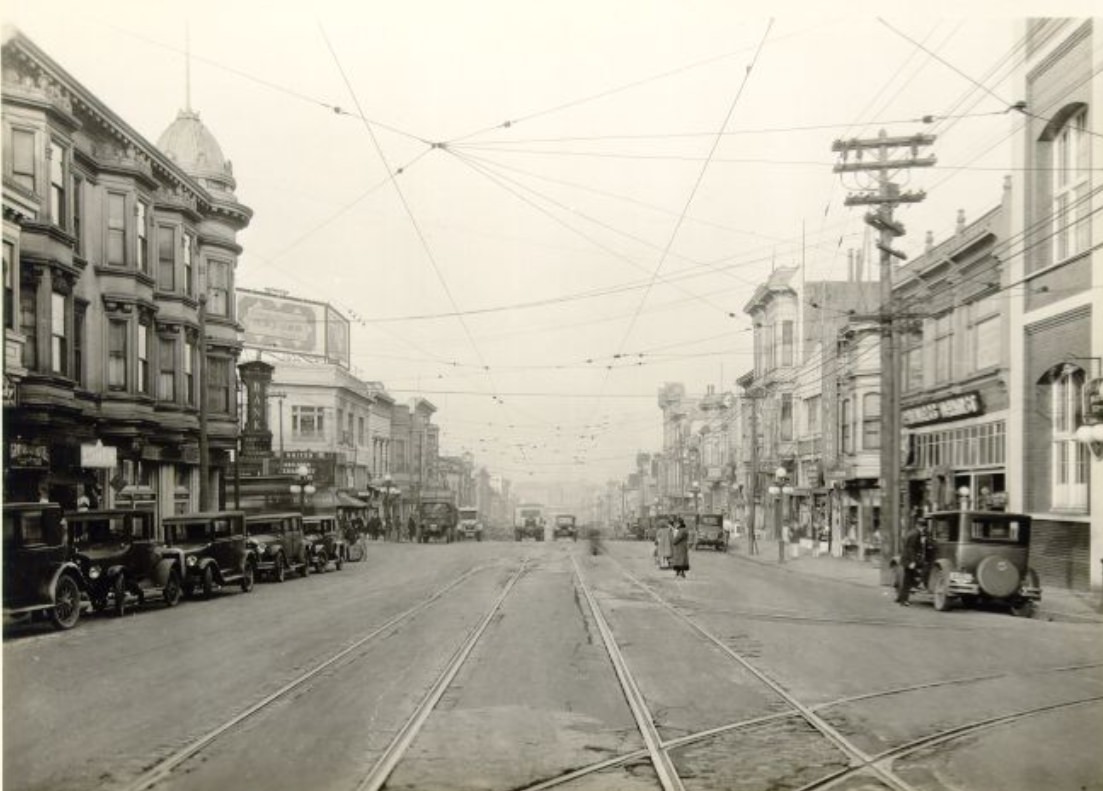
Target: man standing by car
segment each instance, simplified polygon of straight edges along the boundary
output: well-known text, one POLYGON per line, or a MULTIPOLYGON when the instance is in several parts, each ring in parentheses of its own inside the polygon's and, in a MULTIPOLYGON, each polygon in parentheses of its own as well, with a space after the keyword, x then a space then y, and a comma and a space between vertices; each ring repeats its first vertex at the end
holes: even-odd
POLYGON ((926 519, 920 519, 911 524, 904 537, 900 563, 902 572, 898 578, 899 586, 897 591, 896 602, 903 606, 910 606, 909 598, 911 589, 915 584, 920 567, 925 563, 927 541, 926 537, 927 523, 926 519))

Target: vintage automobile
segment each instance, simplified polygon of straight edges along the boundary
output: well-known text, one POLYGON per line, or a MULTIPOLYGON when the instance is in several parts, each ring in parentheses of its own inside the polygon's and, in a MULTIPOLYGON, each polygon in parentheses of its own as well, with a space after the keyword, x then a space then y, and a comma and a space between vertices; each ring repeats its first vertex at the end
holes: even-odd
POLYGON ((84 605, 81 597, 87 586, 82 573, 74 559, 60 505, 53 503, 5 503, 3 507, 3 611, 5 619, 30 620, 45 615, 56 629, 65 630, 78 624, 84 605))
POLYGON ((553 538, 568 537, 576 541, 578 537, 578 530, 575 516, 567 514, 558 514, 554 520, 554 526, 553 538))
MULTIPOLYGON (((692 548, 697 549, 703 546, 707 546, 721 552, 726 552, 728 547, 727 533, 724 528, 724 522, 722 514, 701 514, 696 518, 696 524, 693 534, 692 548)), ((692 525, 692 521, 686 520, 692 525)))
MULTIPOLYGON (((1029 565, 1031 518, 1023 514, 1004 512, 960 510, 935 512, 926 515, 930 529, 926 557, 917 574, 917 590, 930 592, 935 610, 946 611, 958 604, 973 606, 980 603, 1006 604, 1013 615, 1030 616, 1041 599, 1041 589, 1037 573, 1029 565)), ((898 556, 889 561, 894 583, 898 585, 903 569, 898 556)))
POLYGON ((423 499, 418 506, 417 537, 419 542, 426 543, 434 539, 449 543, 453 541, 458 520, 457 515, 457 510, 453 503, 447 500, 433 499, 423 499))
POLYGON ((256 552, 258 572, 277 582, 284 582, 288 571, 298 571, 303 578, 311 574, 312 560, 304 535, 302 514, 295 512, 249 514, 246 518, 246 528, 249 546, 256 552))
POLYGON ((109 601, 116 616, 124 616, 130 597, 140 606, 145 603, 148 594, 159 595, 168 607, 176 606, 182 597, 184 574, 184 561, 180 550, 170 548, 156 538, 156 515, 152 510, 119 509, 69 512, 66 516, 69 539, 77 562, 85 578, 92 609, 97 612, 106 609, 109 601))
POLYGON ((477 541, 483 541, 484 525, 479 519, 479 513, 477 508, 471 507, 460 507, 458 510, 458 523, 456 533, 457 539, 474 539, 477 541))
POLYGON ((336 570, 340 571, 348 557, 349 550, 343 533, 338 526, 336 515, 332 514, 303 516, 303 525, 304 539, 307 543, 310 558, 315 570, 320 573, 327 570, 328 563, 332 561, 336 570))
POLYGON ((218 587, 225 587, 237 583, 244 593, 253 590, 257 568, 256 554, 247 543, 244 513, 239 511, 214 511, 164 517, 162 523, 167 547, 179 553, 181 565, 184 570, 183 594, 190 597, 198 592, 208 599, 218 587))

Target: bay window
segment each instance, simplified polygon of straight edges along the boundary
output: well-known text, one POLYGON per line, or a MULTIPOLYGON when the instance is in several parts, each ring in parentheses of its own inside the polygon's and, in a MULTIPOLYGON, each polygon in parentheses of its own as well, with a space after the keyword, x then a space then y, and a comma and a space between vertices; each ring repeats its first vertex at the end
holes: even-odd
POLYGON ((225 317, 230 317, 230 290, 231 286, 229 262, 213 260, 208 263, 208 312, 213 315, 225 317))
POLYGON ((147 395, 150 391, 150 374, 149 341, 150 328, 146 325, 139 323, 137 337, 137 358, 138 364, 137 391, 147 395))
POLYGON ((126 233, 126 194, 110 192, 107 197, 107 263, 112 266, 126 267, 127 261, 126 246, 127 242, 126 233))
POLYGON ((879 393, 868 393, 863 396, 863 413, 862 417, 863 427, 863 448, 867 450, 879 449, 881 445, 881 397, 879 393))
POLYGON ((148 209, 146 204, 138 200, 136 210, 137 241, 138 239, 137 262, 139 271, 149 274, 149 253, 148 230, 148 209))
POLYGON ((50 184, 49 200, 50 220, 57 227, 64 229, 68 228, 67 217, 66 190, 66 150, 55 141, 51 141, 49 152, 49 162, 50 184))
POLYGON ((176 339, 172 337, 160 336, 158 387, 157 396, 159 400, 169 402, 176 402, 175 374, 176 370, 176 339))
POLYGON ((56 292, 51 292, 51 308, 50 321, 51 343, 51 372, 59 374, 68 375, 68 344, 67 321, 67 300, 66 295, 56 292))
POLYGON ((111 319, 108 323, 108 389, 125 391, 127 387, 127 364, 128 346, 127 342, 128 322, 124 320, 111 319))
POLYGON ((11 147, 12 177, 16 184, 30 192, 34 192, 36 188, 36 165, 35 144, 35 133, 30 130, 13 128, 11 132, 12 149, 11 147))
POLYGON ((171 292, 175 290, 175 229, 170 226, 159 226, 157 238, 158 259, 157 280, 157 288, 162 291, 171 292))

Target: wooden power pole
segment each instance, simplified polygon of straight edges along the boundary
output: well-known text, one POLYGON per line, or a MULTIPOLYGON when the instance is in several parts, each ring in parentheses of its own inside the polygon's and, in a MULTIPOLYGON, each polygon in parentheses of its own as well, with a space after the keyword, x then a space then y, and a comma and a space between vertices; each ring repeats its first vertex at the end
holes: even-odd
POLYGON ((877 188, 849 195, 845 202, 847 206, 864 205, 877 207, 865 215, 865 222, 881 233, 877 246, 880 251, 880 311, 876 317, 881 329, 881 431, 880 454, 881 484, 881 521, 890 542, 890 552, 881 554, 884 569, 889 559, 900 552, 903 517, 900 512, 901 492, 900 377, 892 301, 892 258, 905 259, 907 255, 891 247, 893 238, 905 235, 904 225, 893 219, 893 211, 898 204, 921 202, 926 196, 925 192, 902 192, 892 180, 892 173, 915 167, 929 167, 935 165, 936 157, 918 157, 918 148, 933 144, 936 136, 921 134, 905 137, 889 137, 883 129, 875 139, 835 140, 831 150, 842 154, 843 161, 833 168, 838 173, 871 171, 876 174, 877 188), (911 156, 890 159, 890 152, 904 148, 911 156), (875 153, 875 159, 864 159, 866 152, 875 153), (855 161, 847 162, 850 153, 855 155, 855 161))

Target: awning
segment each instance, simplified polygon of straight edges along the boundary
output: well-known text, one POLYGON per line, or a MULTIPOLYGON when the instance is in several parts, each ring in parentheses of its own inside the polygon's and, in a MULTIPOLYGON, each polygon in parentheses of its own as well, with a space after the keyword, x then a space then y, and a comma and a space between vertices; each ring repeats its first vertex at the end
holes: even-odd
POLYGON ((364 509, 369 507, 368 503, 343 491, 338 490, 336 493, 337 506, 340 507, 364 509))

